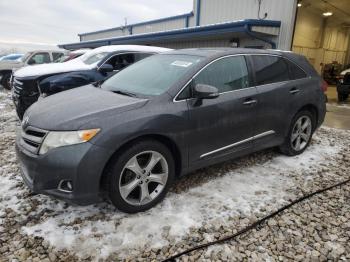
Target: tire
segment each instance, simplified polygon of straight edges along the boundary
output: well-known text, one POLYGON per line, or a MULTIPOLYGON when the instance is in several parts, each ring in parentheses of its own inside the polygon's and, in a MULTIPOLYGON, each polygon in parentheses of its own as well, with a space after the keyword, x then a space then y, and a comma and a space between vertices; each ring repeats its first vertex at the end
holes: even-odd
POLYGON ((280 147, 280 151, 284 154, 289 156, 293 156, 298 155, 304 152, 309 145, 311 141, 314 130, 315 130, 316 122, 314 115, 310 111, 306 110, 302 110, 295 115, 292 121, 289 129, 288 134, 284 142, 280 147), (300 125, 301 129, 299 131, 298 128, 300 125), (303 130, 303 126, 308 126, 305 128, 303 130), (300 147, 297 147, 299 143, 300 147))
POLYGON ((5 72, 7 73, 3 73, 3 76, 1 80, 1 84, 5 89, 10 90, 11 90, 10 80, 11 78, 11 73, 9 72, 5 72))
POLYGON ((338 102, 342 102, 346 100, 347 97, 345 97, 347 96, 341 93, 338 93, 338 102))
POLYGON ((108 172, 108 189, 110 199, 114 206, 121 211, 128 213, 135 213, 145 211, 153 207, 163 200, 173 181, 175 176, 175 168, 174 159, 168 148, 163 144, 155 140, 142 140, 134 143, 115 158, 108 172), (151 159, 155 162, 150 161, 151 159))

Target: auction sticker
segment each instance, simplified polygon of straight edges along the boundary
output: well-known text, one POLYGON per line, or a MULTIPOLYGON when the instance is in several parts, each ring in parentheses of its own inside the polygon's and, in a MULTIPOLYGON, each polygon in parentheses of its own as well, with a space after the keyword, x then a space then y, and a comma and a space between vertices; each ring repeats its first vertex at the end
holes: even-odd
POLYGON ((182 61, 177 61, 179 60, 175 61, 171 64, 171 65, 183 67, 188 67, 192 65, 192 62, 182 61))

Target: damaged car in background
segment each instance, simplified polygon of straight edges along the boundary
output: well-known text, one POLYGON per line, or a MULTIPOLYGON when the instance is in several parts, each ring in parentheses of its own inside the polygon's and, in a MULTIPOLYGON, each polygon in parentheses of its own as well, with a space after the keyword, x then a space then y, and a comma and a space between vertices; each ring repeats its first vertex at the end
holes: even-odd
POLYGON ((170 50, 171 49, 156 47, 132 45, 111 45, 97 48, 87 52, 83 55, 75 59, 61 63, 55 63, 48 65, 41 65, 22 68, 14 73, 12 83, 13 87, 12 94, 18 116, 21 120, 26 110, 41 97, 45 97, 59 92, 86 85, 92 83, 99 83, 114 74, 128 66, 149 56, 170 50))

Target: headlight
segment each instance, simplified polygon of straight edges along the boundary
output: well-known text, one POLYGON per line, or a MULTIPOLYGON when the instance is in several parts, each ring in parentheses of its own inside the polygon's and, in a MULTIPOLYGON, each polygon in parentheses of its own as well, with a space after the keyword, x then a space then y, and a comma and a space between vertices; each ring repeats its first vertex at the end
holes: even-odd
POLYGON ((100 130, 101 129, 90 129, 90 130, 68 131, 53 131, 48 133, 43 142, 40 149, 39 154, 41 155, 46 153, 51 149, 64 146, 78 144, 86 142, 92 139, 100 130))

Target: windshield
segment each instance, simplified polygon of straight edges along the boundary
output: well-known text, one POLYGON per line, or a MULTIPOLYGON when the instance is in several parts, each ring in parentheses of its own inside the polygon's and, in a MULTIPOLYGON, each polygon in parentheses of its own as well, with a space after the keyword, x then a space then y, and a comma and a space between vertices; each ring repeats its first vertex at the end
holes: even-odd
POLYGON ((94 53, 90 55, 82 56, 82 60, 85 64, 90 65, 96 63, 100 61, 104 58, 105 58, 108 53, 109 55, 109 52, 103 52, 99 53, 94 53))
POLYGON ((32 54, 32 52, 29 52, 25 54, 20 60, 21 62, 25 62, 32 54))
POLYGON ((133 94, 139 94, 147 96, 152 96, 159 95, 165 92, 175 83, 204 58, 203 57, 187 55, 155 55, 140 61, 131 66, 128 67, 104 82, 100 88, 116 92, 118 91, 122 91, 133 94))

